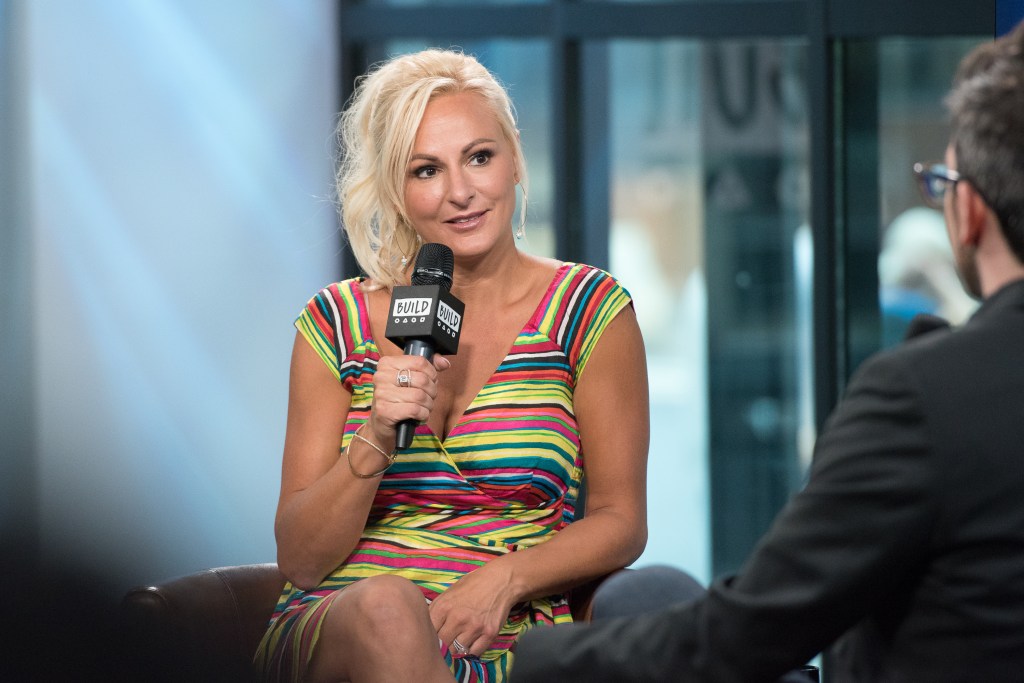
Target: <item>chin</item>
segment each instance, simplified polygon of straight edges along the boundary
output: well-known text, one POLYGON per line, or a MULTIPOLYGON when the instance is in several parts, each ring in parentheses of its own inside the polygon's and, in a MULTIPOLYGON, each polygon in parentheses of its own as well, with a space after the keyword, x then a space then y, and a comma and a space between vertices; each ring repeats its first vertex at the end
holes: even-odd
POLYGON ((458 235, 444 242, 450 247, 457 258, 470 258, 486 256, 497 249, 499 245, 498 241, 491 236, 476 233, 474 234, 458 235))

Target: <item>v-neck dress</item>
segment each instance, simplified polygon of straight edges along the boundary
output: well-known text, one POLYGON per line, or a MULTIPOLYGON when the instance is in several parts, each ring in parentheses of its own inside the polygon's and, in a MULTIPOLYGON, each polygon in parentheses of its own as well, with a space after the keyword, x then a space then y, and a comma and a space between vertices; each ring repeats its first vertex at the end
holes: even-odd
MULTIPOLYGON (((561 264, 541 301, 505 357, 443 442, 426 424, 418 425, 410 448, 403 451, 381 479, 359 542, 347 559, 316 588, 305 592, 287 583, 255 659, 265 680, 301 680, 312 654, 331 595, 362 578, 389 572, 414 581, 429 602, 467 573, 501 555, 542 543, 573 520, 585 460, 573 403, 573 390, 607 324, 631 302, 628 292, 606 272, 583 264, 561 264)), ((374 373, 381 355, 372 335, 360 278, 329 285, 312 298, 296 321, 296 326, 352 396, 342 441, 343 450, 371 412, 374 373)), ((515 604, 495 642, 480 658, 445 655, 457 681, 505 681, 513 659, 510 649, 520 634, 538 624, 566 623, 572 621, 565 594, 515 604)))

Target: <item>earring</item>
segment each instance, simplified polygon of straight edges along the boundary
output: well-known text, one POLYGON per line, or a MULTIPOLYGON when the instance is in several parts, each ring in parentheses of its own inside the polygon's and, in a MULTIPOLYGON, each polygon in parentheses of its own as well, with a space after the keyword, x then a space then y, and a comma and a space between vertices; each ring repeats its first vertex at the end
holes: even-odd
POLYGON ((521 240, 525 235, 525 230, 523 224, 520 224, 517 229, 515 233, 516 239, 521 240))
POLYGON ((404 256, 401 259, 401 265, 403 269, 407 266, 409 261, 408 257, 404 256))

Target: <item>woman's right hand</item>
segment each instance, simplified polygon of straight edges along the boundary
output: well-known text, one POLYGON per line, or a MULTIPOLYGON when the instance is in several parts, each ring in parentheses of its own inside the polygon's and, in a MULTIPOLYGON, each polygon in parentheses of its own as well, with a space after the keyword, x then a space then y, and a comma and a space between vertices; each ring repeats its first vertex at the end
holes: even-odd
POLYGON ((366 437, 371 438, 386 451, 394 450, 398 423, 411 418, 418 423, 426 422, 429 417, 438 393, 439 374, 450 367, 450 361, 442 355, 435 355, 432 361, 413 355, 381 356, 374 377, 374 392, 370 416, 366 429, 366 437))

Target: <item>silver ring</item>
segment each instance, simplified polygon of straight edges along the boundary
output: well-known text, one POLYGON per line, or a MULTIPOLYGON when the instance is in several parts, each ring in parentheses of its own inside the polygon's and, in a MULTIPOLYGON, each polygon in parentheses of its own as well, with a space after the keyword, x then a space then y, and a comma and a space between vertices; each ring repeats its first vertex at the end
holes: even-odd
POLYGON ((411 370, 402 368, 397 372, 396 382, 399 387, 408 388, 412 386, 412 379, 411 370))
POLYGON ((455 650, 457 654, 464 655, 468 653, 468 649, 460 643, 457 639, 453 639, 452 646, 455 650))

